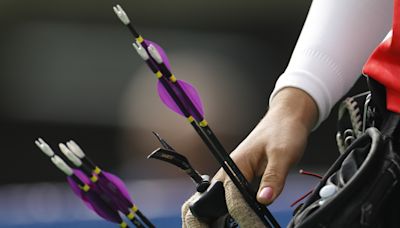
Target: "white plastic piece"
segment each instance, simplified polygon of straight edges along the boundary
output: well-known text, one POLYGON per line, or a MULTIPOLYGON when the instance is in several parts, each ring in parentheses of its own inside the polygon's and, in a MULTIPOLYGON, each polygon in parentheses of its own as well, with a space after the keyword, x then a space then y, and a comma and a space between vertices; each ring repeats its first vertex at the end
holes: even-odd
POLYGON ((337 192, 337 188, 336 186, 332 184, 327 184, 329 185, 326 185, 320 189, 319 194, 322 199, 324 199, 328 198, 332 196, 337 192))
POLYGON ((319 203, 321 206, 325 201, 326 200, 336 194, 337 190, 337 187, 335 185, 331 184, 328 184, 326 185, 320 189, 319 194, 319 195, 321 198, 321 199, 319 203))
POLYGON ((60 142, 59 147, 60 149, 63 154, 77 167, 80 167, 82 164, 81 160, 72 152, 71 151, 71 150, 67 148, 67 146, 61 143, 60 142))
POLYGON ((54 152, 50 147, 43 139, 39 138, 37 139, 39 140, 35 140, 35 144, 37 145, 39 149, 48 156, 50 157, 54 156, 55 153, 54 152))
POLYGON ((129 18, 125 12, 120 5, 117 4, 117 5, 113 7, 113 9, 115 13, 124 24, 127 25, 130 23, 130 19, 129 18))
POLYGON ((204 181, 208 181, 209 183, 210 180, 210 176, 208 175, 201 175, 201 176, 204 181))
POLYGON ((51 160, 58 168, 68 176, 71 176, 73 174, 73 170, 57 155, 56 155, 52 157, 51 160))
POLYGON ((148 47, 148 50, 151 56, 157 63, 161 64, 163 61, 161 57, 161 56, 158 51, 154 45, 150 44, 148 47))
POLYGON ((79 145, 72 140, 71 139, 68 143, 67 141, 67 146, 72 153, 76 156, 81 159, 85 157, 85 153, 83 151, 79 146, 79 145))
POLYGON ((149 56, 147 52, 143 47, 141 44, 136 41, 137 42, 132 43, 133 46, 137 52, 144 61, 147 61, 149 58, 149 56))

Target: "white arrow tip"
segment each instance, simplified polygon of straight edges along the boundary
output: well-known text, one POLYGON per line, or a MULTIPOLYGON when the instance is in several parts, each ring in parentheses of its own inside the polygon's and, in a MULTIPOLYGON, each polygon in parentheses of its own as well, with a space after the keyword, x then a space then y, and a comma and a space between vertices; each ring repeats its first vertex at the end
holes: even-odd
POLYGON ((127 25, 130 23, 130 20, 125 12, 120 5, 117 5, 113 7, 113 9, 115 13, 124 24, 127 25))
POLYGON ((43 139, 39 138, 36 141, 35 139, 35 143, 40 150, 48 156, 50 157, 54 156, 54 152, 50 147, 43 139))

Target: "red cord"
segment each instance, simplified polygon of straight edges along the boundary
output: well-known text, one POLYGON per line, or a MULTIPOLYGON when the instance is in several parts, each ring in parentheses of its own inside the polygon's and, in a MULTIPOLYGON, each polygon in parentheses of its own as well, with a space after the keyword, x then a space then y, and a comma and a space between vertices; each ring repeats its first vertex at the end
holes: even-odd
POLYGON ((300 169, 299 172, 300 174, 307 175, 319 178, 320 179, 324 178, 320 175, 315 173, 310 173, 312 172, 305 171, 302 169, 300 169))
MULTIPOLYGON (((313 192, 313 189, 311 190, 305 194, 303 195, 291 204, 290 207, 293 207, 294 206, 307 197, 313 192)), ((300 174, 305 175, 316 177, 320 179, 324 178, 321 175, 305 171, 302 169, 300 169, 299 172, 300 174)))
POLYGON ((310 191, 299 198, 290 205, 290 207, 293 207, 294 206, 301 201, 311 194, 313 191, 314 190, 310 190, 310 191))

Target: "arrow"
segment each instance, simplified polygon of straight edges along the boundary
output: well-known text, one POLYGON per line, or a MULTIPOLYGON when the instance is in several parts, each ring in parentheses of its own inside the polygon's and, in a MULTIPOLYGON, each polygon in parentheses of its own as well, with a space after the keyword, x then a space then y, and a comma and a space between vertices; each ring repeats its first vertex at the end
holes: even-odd
POLYGON ((60 149, 73 164, 83 172, 86 176, 90 177, 90 181, 97 186, 102 197, 125 215, 131 221, 138 227, 144 227, 142 223, 135 217, 135 214, 149 227, 153 228, 154 226, 150 221, 138 208, 133 202, 126 186, 122 180, 116 176, 108 172, 103 171, 88 158, 80 147, 71 139, 66 146, 63 144, 59 144, 60 149))
POLYGON ((92 210, 101 217, 108 221, 119 224, 121 228, 127 228, 128 226, 121 218, 118 213, 118 211, 113 208, 98 195, 96 191, 94 186, 90 184, 90 182, 79 170, 75 170, 70 167, 57 155, 54 152, 46 142, 40 138, 34 142, 39 148, 43 152, 48 156, 56 167, 60 170, 67 176, 67 180, 70 186, 73 191, 85 204, 88 208, 92 210))
POLYGON ((120 5, 113 7, 115 13, 123 23, 132 33, 136 40, 133 46, 141 57, 147 64, 151 70, 158 78, 158 93, 164 104, 175 112, 186 117, 195 130, 210 150, 221 166, 241 193, 243 197, 248 204, 267 227, 280 227, 276 220, 267 208, 263 205, 257 202, 255 192, 239 169, 233 161, 209 126, 205 119, 200 97, 194 87, 188 83, 176 79, 169 69, 169 62, 167 56, 160 46, 150 41, 145 40, 133 27, 128 17, 120 5))
POLYGON ((198 192, 203 193, 210 185, 209 176, 205 175, 200 175, 191 165, 186 157, 178 153, 163 139, 157 133, 153 132, 153 133, 157 138, 161 144, 163 148, 158 148, 147 157, 164 161, 182 169, 186 174, 188 174, 197 186, 196 188, 198 192))

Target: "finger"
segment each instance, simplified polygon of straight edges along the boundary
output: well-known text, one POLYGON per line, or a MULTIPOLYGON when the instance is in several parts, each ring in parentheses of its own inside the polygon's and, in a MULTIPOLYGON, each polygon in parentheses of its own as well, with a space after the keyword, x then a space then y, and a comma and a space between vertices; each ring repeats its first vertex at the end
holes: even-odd
MULTIPOLYGON (((250 150, 245 150, 241 151, 237 149, 230 154, 230 155, 232 159, 241 172, 244 176, 247 181, 252 181, 254 176, 254 171, 252 167, 256 167, 256 163, 258 164, 260 160, 265 160, 256 156, 245 156, 249 153, 244 153, 243 151, 248 151, 250 150)), ((212 182, 219 181, 223 182, 228 179, 229 179, 228 175, 225 171, 225 170, 221 168, 214 176, 212 180, 212 182)))
POLYGON ((230 179, 228 179, 224 182, 225 196, 229 213, 239 225, 241 227, 265 227, 261 221, 251 208, 248 205, 236 187, 230 179))
POLYGON ((267 166, 263 174, 259 189, 257 196, 258 201, 263 204, 269 204, 273 202, 281 192, 283 188, 288 171, 290 167, 290 162, 286 160, 283 156, 279 157, 280 156, 271 156, 268 161, 267 166))

